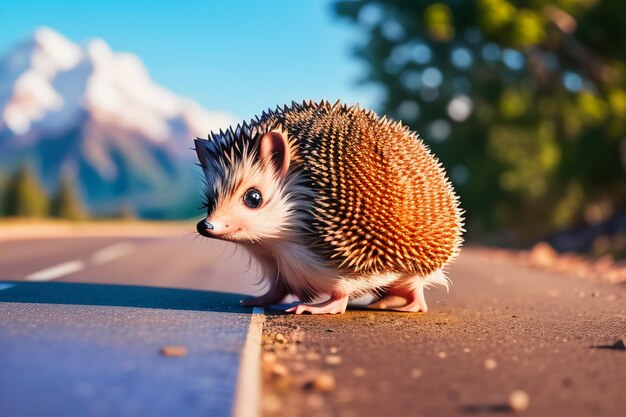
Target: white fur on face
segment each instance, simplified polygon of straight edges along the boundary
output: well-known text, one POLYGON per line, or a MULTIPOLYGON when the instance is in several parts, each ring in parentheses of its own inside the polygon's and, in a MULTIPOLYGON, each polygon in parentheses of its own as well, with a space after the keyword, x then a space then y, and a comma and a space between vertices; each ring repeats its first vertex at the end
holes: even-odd
POLYGON ((215 209, 208 220, 215 228, 215 234, 227 240, 257 242, 264 239, 279 238, 284 231, 289 228, 293 211, 293 202, 287 197, 285 181, 277 177, 274 167, 264 165, 254 158, 254 155, 246 154, 243 159, 227 170, 228 175, 217 184, 218 194, 215 209), (251 188, 257 189, 262 194, 262 205, 257 208, 251 208, 244 204, 244 194, 251 188))

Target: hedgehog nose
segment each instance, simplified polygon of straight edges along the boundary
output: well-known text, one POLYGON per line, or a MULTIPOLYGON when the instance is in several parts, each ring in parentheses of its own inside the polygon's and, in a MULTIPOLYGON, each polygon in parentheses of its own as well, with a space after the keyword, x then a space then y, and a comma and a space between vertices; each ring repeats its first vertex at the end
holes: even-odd
POLYGON ((214 228, 212 224, 210 223, 205 219, 198 222, 196 226, 198 233, 206 237, 210 237, 209 232, 208 234, 207 230, 213 230, 214 228))

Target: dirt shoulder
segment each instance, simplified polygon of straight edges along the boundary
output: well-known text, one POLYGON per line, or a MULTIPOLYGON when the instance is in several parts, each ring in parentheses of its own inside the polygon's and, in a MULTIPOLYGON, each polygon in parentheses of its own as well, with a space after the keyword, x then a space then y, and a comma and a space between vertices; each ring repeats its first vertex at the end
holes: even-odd
POLYGON ((294 316, 269 313, 264 330, 263 355, 263 413, 264 417, 285 416, 373 416, 388 415, 411 416, 466 416, 519 413, 531 416, 622 415, 626 402, 623 392, 623 382, 626 377, 626 351, 610 347, 626 333, 626 287, 574 279, 512 263, 495 262, 482 251, 467 250, 449 270, 453 283, 449 296, 443 291, 430 291, 427 296, 431 309, 426 315, 354 310, 339 316, 294 316))
POLYGON ((92 237, 97 236, 101 237, 120 236, 156 236, 189 233, 195 230, 194 222, 161 222, 139 221, 85 221, 77 222, 58 220, 0 219, 0 241, 5 241, 29 239, 38 239, 68 237, 92 237))

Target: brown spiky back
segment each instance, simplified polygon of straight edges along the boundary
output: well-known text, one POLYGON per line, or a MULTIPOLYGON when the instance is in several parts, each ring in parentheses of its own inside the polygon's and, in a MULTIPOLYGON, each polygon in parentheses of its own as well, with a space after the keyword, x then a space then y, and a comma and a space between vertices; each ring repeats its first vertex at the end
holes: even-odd
POLYGON ((313 228, 318 246, 339 268, 356 273, 381 272, 402 272, 426 275, 439 269, 458 252, 461 243, 462 217, 457 198, 440 164, 418 137, 399 123, 392 123, 366 110, 324 102, 297 104, 273 114, 297 145, 296 163, 302 167, 316 194, 313 210, 313 228))

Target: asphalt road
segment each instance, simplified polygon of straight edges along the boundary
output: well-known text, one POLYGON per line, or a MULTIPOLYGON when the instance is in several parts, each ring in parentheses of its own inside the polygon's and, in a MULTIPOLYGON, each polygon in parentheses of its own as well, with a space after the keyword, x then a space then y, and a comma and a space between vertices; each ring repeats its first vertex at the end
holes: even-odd
MULTIPOLYGON (((269 315, 264 331, 270 342, 280 332, 288 343, 266 343, 265 350, 272 350, 287 370, 266 377, 263 403, 266 416, 485 415, 510 413, 507 397, 515 390, 524 390, 531 399, 526 415, 542 416, 577 415, 622 415, 626 405, 623 387, 626 376, 626 352, 605 348, 626 333, 626 287, 591 282, 495 260, 489 253, 467 248, 449 271, 453 282, 449 295, 442 290, 427 291, 430 310, 425 315, 356 310, 333 317, 269 315), (311 378, 323 371, 333 376, 337 386, 324 393, 311 388, 311 378), (340 357, 326 362, 327 355, 340 357)), ((22 387, 21 397, 1 388, 0 408, 12 403, 14 412, 35 407, 26 394, 58 407, 77 411, 66 415, 220 415, 210 408, 206 390, 219 384, 210 372, 225 377, 223 364, 237 364, 234 352, 241 348, 249 316, 235 305, 240 296, 206 291, 255 294, 264 290, 254 283, 257 272, 245 254, 231 245, 182 234, 158 237, 57 238, 0 242, 0 280, 17 281, 14 288, 0 289, 0 339, 12 344, 0 343, 0 387, 22 387), (189 347, 189 355, 175 367, 155 353, 162 344, 180 343, 189 347), (136 285, 141 287, 82 285, 75 283, 136 285), (78 406, 70 408, 58 398, 72 399, 78 406), (93 393, 98 381, 104 381, 103 389, 93 393), (145 285, 179 289, 150 289, 145 285), (141 387, 146 378, 153 382, 141 387)), ((220 410, 228 410, 229 401, 220 410)))
POLYGON ((74 237, 0 241, 0 279, 20 281, 52 281, 131 285, 142 285, 255 294, 263 291, 261 286, 255 284, 258 271, 253 264, 249 266, 249 256, 233 244, 201 238, 195 238, 195 233, 182 232, 171 236, 141 238, 137 237, 74 237))
POLYGON ((171 236, 143 238, 131 237, 105 237, 27 239, 0 242, 0 395, 0 415, 10 417, 43 415, 50 416, 230 416, 233 412, 241 359, 251 321, 251 309, 237 307, 242 293, 257 293, 261 288, 253 284, 256 270, 248 266, 248 258, 232 245, 196 239, 184 233, 171 236), (182 357, 172 357, 161 354, 161 348, 182 346, 187 350, 182 357))
POLYGON ((230 416, 237 382, 239 358, 247 333, 250 317, 244 313, 180 310, 164 311, 160 308, 51 304, 29 303, 0 303, 0 388, 0 414, 7 417, 38 416, 80 417, 85 416, 230 416), (183 357, 169 357, 158 353, 163 346, 184 346, 186 353, 183 357))

